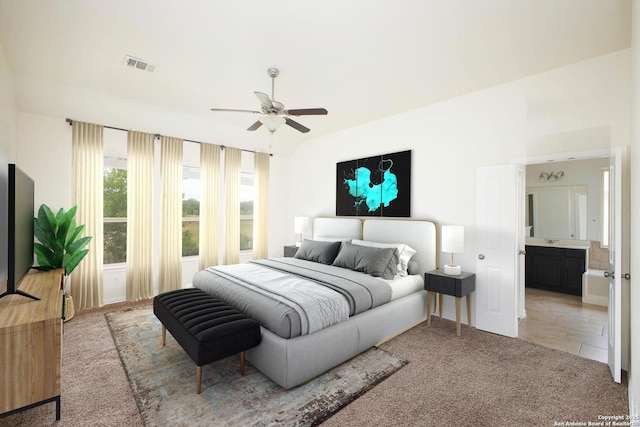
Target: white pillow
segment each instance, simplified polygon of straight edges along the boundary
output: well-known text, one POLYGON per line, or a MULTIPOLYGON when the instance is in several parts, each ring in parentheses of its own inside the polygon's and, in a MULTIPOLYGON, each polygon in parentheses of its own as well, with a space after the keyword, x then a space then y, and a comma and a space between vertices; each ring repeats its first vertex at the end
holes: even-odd
POLYGON ((399 258, 399 262, 397 268, 397 274, 401 276, 408 276, 408 265, 411 258, 417 251, 406 244, 400 243, 383 243, 352 239, 351 243, 355 245, 368 246, 372 247, 385 248, 394 247, 398 249, 399 258))

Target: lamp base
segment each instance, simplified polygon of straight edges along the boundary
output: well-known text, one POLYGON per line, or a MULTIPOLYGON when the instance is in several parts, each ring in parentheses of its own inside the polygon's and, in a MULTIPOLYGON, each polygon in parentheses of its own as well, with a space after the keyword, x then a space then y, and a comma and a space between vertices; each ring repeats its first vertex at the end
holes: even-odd
POLYGON ((445 266, 444 264, 444 273, 448 275, 459 275, 462 273, 461 266, 457 265, 450 264, 446 264, 445 266))
POLYGON ((300 247, 302 242, 300 241, 296 241, 295 245, 296 247, 300 247))

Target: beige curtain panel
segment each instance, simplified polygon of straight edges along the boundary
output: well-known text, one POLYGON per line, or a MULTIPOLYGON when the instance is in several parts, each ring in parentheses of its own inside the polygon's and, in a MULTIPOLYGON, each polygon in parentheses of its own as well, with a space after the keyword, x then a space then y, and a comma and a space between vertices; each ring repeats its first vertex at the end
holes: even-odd
POLYGON ((268 257, 268 199, 269 175, 270 155, 266 153, 255 153, 254 162, 254 187, 255 191, 254 200, 253 242, 253 259, 262 259, 268 257))
POLYGON ((199 251, 199 267, 201 270, 211 266, 215 266, 219 264, 219 212, 220 206, 219 202, 220 184, 220 146, 212 144, 200 143, 200 177, 201 189, 200 212, 199 251))
POLYGON ((183 161, 183 139, 162 136, 161 141, 161 184, 162 188, 160 265, 159 282, 159 292, 165 292, 182 288, 182 201, 183 161))
POLYGON ((225 163, 224 180, 225 195, 224 240, 224 252, 223 263, 227 265, 239 263, 240 248, 240 204, 239 199, 241 168, 241 150, 239 149, 226 147, 224 151, 225 163))
POLYGON ((93 237, 88 246, 89 251, 87 255, 74 271, 71 288, 71 294, 78 309, 82 310, 102 306, 103 302, 103 161, 103 127, 98 125, 73 121, 72 126, 72 147, 74 191, 73 200, 77 206, 76 223, 85 225, 85 236, 93 237))
POLYGON ((132 301, 153 297, 153 255, 152 251, 153 237, 153 197, 154 135, 135 131, 128 131, 127 160, 127 245, 126 288, 127 300, 132 301))

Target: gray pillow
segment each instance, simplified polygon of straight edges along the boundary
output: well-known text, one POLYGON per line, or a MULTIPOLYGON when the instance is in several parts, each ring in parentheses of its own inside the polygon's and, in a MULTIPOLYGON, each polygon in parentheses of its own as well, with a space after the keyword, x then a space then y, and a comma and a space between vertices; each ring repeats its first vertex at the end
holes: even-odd
POLYGON ((356 245, 347 242, 343 242, 341 249, 333 263, 336 266, 366 273, 376 277, 380 277, 384 279, 393 279, 397 272, 398 256, 398 252, 396 248, 380 248, 356 245))
POLYGON ((324 242, 305 239, 301 244, 294 257, 300 259, 326 264, 330 265, 336 257, 341 246, 341 242, 324 242))

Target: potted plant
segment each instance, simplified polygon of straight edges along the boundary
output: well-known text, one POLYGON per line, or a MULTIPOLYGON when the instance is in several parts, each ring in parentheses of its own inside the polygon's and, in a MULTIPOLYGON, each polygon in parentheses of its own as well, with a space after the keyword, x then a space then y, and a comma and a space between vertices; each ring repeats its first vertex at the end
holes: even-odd
MULTIPOLYGON (((34 220, 34 235, 39 242, 34 242, 34 252, 40 269, 45 271, 60 268, 64 269, 64 273, 67 278, 86 255, 89 250, 84 247, 91 241, 91 236, 83 236, 85 225, 76 225, 75 217, 77 206, 73 207, 67 211, 62 208, 55 214, 45 203, 39 207, 38 215, 34 220)), ((67 321, 73 316, 73 305, 71 297, 67 294, 67 321)))

